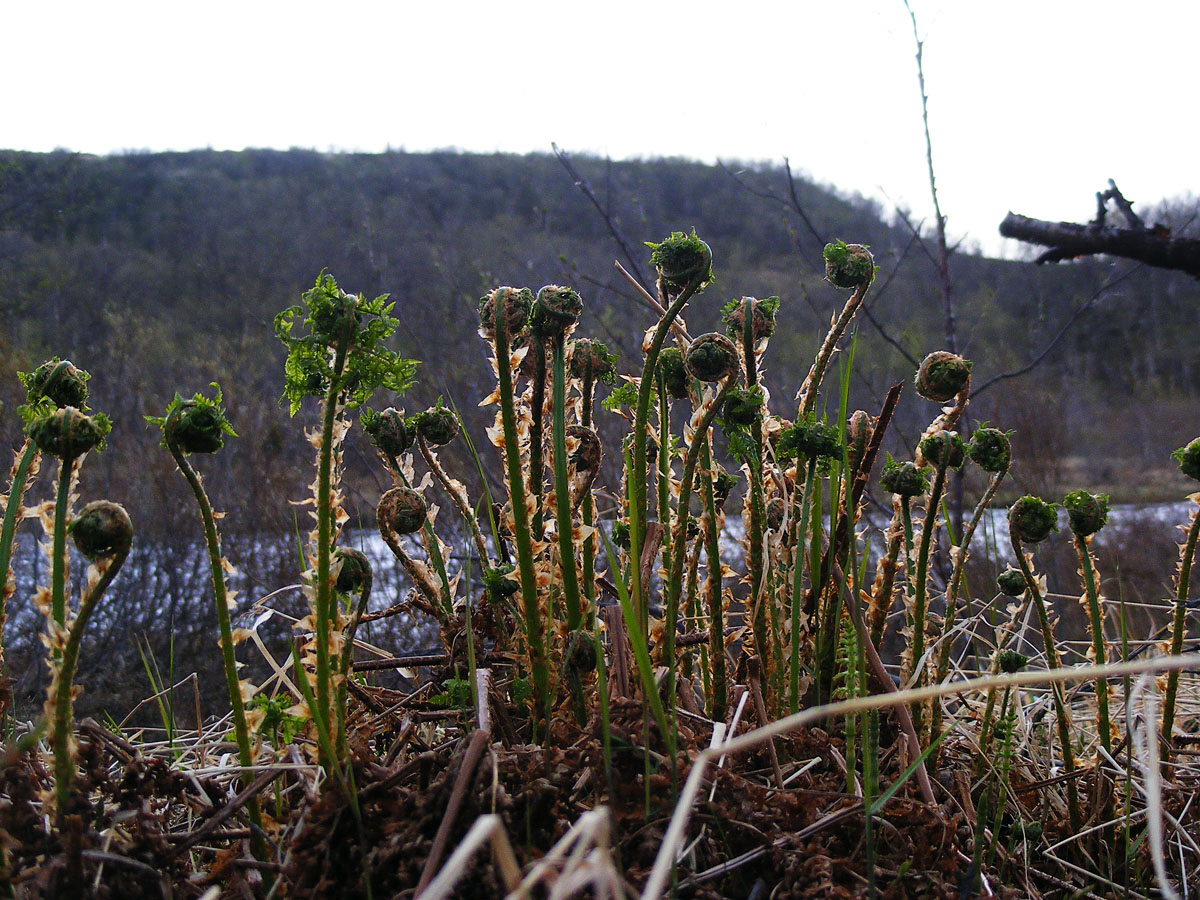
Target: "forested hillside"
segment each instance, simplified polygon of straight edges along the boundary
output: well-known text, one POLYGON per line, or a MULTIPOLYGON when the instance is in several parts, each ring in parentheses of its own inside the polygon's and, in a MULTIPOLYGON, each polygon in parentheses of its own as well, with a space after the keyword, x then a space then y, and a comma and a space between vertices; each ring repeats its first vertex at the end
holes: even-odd
MULTIPOLYGON (((453 153, 364 155, 249 151, 149 154, 103 157, 7 153, 0 157, 0 302, 8 371, 55 352, 94 371, 97 403, 117 420, 112 464, 94 467, 120 483, 122 462, 170 470, 140 422, 172 396, 219 380, 244 437, 226 477, 242 480, 248 467, 269 473, 253 482, 275 494, 276 460, 302 464, 306 450, 295 442, 275 401, 281 389, 280 351, 270 321, 326 268, 350 291, 391 295, 402 322, 401 351, 424 362, 411 406, 445 395, 466 410, 475 407, 487 374, 474 332, 476 298, 495 284, 575 284, 587 303, 582 330, 608 342, 628 360, 649 320, 612 264, 616 257, 632 268, 602 217, 552 155, 484 156, 453 153)), ((1026 435, 1042 434, 1019 458, 1028 487, 1050 490, 1067 457, 1083 457, 1116 494, 1123 469, 1155 465, 1194 430, 1199 351, 1195 311, 1200 290, 1186 277, 1142 269, 1107 290, 1132 264, 1105 260, 1045 268, 962 255, 952 259, 959 349, 975 361, 977 385, 1036 359, 1076 310, 1102 292, 1036 369, 977 393, 973 412, 1026 435)), ((838 300, 819 270, 821 242, 838 237, 870 244, 882 269, 869 308, 894 344, 868 323, 862 326, 855 369, 855 401, 866 405, 908 361, 942 345, 941 302, 929 256, 905 224, 889 223, 878 207, 788 175, 775 165, 712 167, 679 160, 624 162, 578 159, 576 165, 637 255, 644 241, 694 227, 714 247, 717 282, 689 324, 695 334, 712 326, 724 301, 745 294, 782 297, 771 387, 792 393, 838 300)), ((17 385, 7 377, 4 434, 15 439, 17 385)), ((156 504, 140 520, 153 527, 156 504)))
MULTIPOLYGON (((694 334, 712 327, 725 300, 745 294, 782 297, 770 387, 793 394, 838 299, 819 270, 821 242, 838 237, 870 244, 881 270, 869 309, 883 330, 862 324, 854 379, 855 402, 866 406, 902 369, 943 343, 941 302, 929 256, 905 224, 888 223, 878 207, 760 165, 719 168, 678 160, 615 163, 581 158, 575 164, 638 257, 628 261, 605 221, 554 157, 458 154, 325 155, 301 150, 91 156, 7 153, 0 157, 0 310, 7 372, 56 352, 94 371, 95 404, 115 418, 112 461, 92 467, 136 499, 151 488, 131 473, 172 469, 142 425, 142 415, 158 412, 171 396, 220 381, 243 437, 223 478, 276 495, 308 455, 279 406, 281 351, 271 332, 271 320, 326 268, 350 291, 391 295, 402 321, 400 351, 424 362, 409 407, 444 396, 470 411, 484 392, 487 372, 475 333, 477 298, 495 284, 569 283, 580 289, 587 305, 581 331, 606 341, 628 361, 650 319, 612 265, 616 258, 646 270, 642 242, 694 227, 714 248, 717 281, 688 323, 694 334)), ((959 349, 975 361, 977 386, 1035 360, 1081 305, 1092 303, 1034 370, 975 393, 974 415, 1017 430, 1019 477, 1030 489, 1057 490, 1064 465, 1082 459, 1094 480, 1120 495, 1122 472, 1158 465, 1194 428, 1200 354, 1195 312, 1200 289, 1187 277, 1144 269, 1105 289, 1133 265, 1102 260, 1045 268, 962 255, 952 259, 959 349)), ((11 374, 3 387, 5 438, 16 441, 18 386, 11 374)), ((142 527, 167 526, 162 505, 151 501, 139 517, 142 527)), ((287 523, 292 513, 265 502, 256 508, 287 523)))

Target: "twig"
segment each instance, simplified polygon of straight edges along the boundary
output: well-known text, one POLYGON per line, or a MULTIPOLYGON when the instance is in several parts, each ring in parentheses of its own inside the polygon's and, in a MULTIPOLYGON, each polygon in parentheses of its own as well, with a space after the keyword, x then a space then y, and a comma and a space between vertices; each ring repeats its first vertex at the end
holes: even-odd
POLYGON ((186 840, 176 847, 170 856, 173 861, 197 843, 215 832, 226 821, 279 777, 292 769, 285 767, 275 767, 262 772, 250 785, 239 793, 225 806, 211 817, 186 840))
POLYGON ((427 885, 431 882, 445 852, 455 820, 465 798, 468 788, 480 759, 490 740, 490 732, 482 728, 475 731, 471 738, 464 755, 462 764, 457 774, 447 806, 416 889, 416 894, 420 895, 427 885))

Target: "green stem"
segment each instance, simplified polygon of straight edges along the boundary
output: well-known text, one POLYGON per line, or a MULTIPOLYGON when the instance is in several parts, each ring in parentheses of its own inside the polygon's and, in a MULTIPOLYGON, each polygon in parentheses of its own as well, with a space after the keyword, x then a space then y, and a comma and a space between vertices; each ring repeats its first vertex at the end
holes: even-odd
POLYGON ((51 605, 52 617, 55 624, 60 627, 65 626, 66 609, 65 590, 67 555, 65 542, 68 523, 70 490, 74 476, 75 458, 65 458, 60 461, 52 539, 51 605))
MULTIPOLYGON (((27 438, 18 459, 4 508, 3 522, 0 526, 0 676, 4 675, 6 669, 4 653, 3 631, 7 615, 7 601, 15 592, 15 579, 11 563, 17 524, 20 520, 31 471, 36 471, 39 454, 37 446, 27 438)), ((0 725, 6 720, 8 710, 0 696, 0 725)))
POLYGON ((339 661, 338 670, 341 679, 338 686, 337 699, 337 736, 339 741, 338 754, 345 759, 348 752, 346 727, 347 716, 348 683, 352 675, 351 667, 355 635, 361 619, 367 607, 373 584, 373 575, 370 569, 366 567, 356 607, 347 626, 339 661))
MULTIPOLYGON (((1010 541, 1038 616, 1046 655, 1047 668, 1053 672, 1061 667, 1045 604, 1027 559, 1016 535, 1010 529, 1010 541)), ((1071 741, 1071 725, 1070 714, 1062 685, 1056 682, 1053 686, 1053 695, 1064 767, 1067 773, 1073 773, 1075 766, 1074 750, 1071 741)), ((1073 832, 1078 834, 1083 825, 1075 777, 1069 777, 1066 783, 1067 788, 1070 823, 1073 832)))
MULTIPOLYGON (((752 607, 755 648, 761 662, 763 683, 770 685, 777 674, 776 667, 772 663, 770 642, 768 632, 768 608, 771 598, 762 590, 764 573, 763 552, 764 512, 763 483, 763 424, 761 415, 757 415, 751 426, 751 445, 754 458, 748 461, 750 494, 749 511, 747 574, 750 587, 750 602, 752 607)), ((743 326, 741 339, 747 391, 752 397, 758 386, 756 354, 753 339, 753 304, 748 300, 743 300, 743 326)))
POLYGON ((544 512, 543 505, 544 483, 543 439, 544 429, 543 413, 544 409, 546 370, 545 345, 541 337, 531 334, 530 339, 532 343, 531 351, 534 355, 535 369, 533 378, 532 417, 530 436, 530 459, 529 488, 534 498, 533 532, 538 540, 542 540, 544 525, 544 512))
POLYGON ((728 378, 719 387, 715 396, 704 410, 690 441, 685 459, 672 539, 673 549, 668 577, 664 616, 663 645, 662 659, 667 668, 666 694, 670 708, 674 709, 674 693, 675 662, 674 657, 675 623, 677 619, 681 592, 683 563, 686 553, 687 528, 690 518, 690 502, 696 467, 703 447, 707 447, 709 428, 734 382, 732 378, 728 378))
MULTIPOLYGON (((230 704, 244 788, 254 782, 252 770, 254 762, 244 704, 239 684, 221 547, 212 507, 198 475, 183 452, 174 443, 169 443, 168 448, 194 495, 202 522, 209 559, 210 575, 214 592, 214 602, 218 622, 223 666, 230 704)), ((258 798, 254 797, 248 804, 248 810, 253 824, 260 830, 263 826, 258 798)), ((267 851, 260 838, 256 838, 256 854, 267 851)))
POLYGON ((716 721, 724 721, 727 706, 726 659, 724 636, 723 597, 718 521, 713 487, 711 450, 707 438, 701 446, 701 462, 708 477, 702 477, 705 509, 705 531, 708 599, 709 633, 709 663, 711 687, 710 700, 710 717, 716 721))
POLYGON ((0 627, 4 624, 6 613, 6 605, 12 585, 12 576, 11 564, 15 533, 17 525, 20 520, 30 472, 39 457, 38 447, 27 438, 18 460, 5 504, 2 527, 0 525, 0 576, 5 580, 0 586, 0 627))
POLYGON ((509 340, 503 316, 504 305, 498 296, 495 306, 495 344, 505 455, 512 512, 527 642, 534 685, 535 724, 540 715, 548 721, 550 707, 549 670, 545 640, 545 628, 538 599, 533 560, 532 542, 526 510, 526 496, 514 407, 513 382, 509 354, 509 340))
POLYGON ((573 519, 568 481, 568 463, 566 445, 565 401, 566 385, 564 335, 560 334, 553 338, 553 410, 552 433, 558 539, 563 593, 566 609, 568 630, 573 632, 582 626, 582 611, 573 537, 573 519))
MULTIPOLYGON (((1103 665, 1107 662, 1103 630, 1103 620, 1100 608, 1095 572, 1090 553, 1090 539, 1075 535, 1075 546, 1080 559, 1091 627, 1094 658, 1094 665, 1103 665)), ((1098 676, 1096 683, 1096 691, 1098 710, 1098 727, 1101 744, 1105 751, 1112 754, 1111 739, 1108 681, 1104 676, 1098 676)))
MULTIPOLYGON (((703 285, 704 275, 697 275, 676 297, 658 323, 644 362, 634 420, 633 443, 630 467, 630 489, 632 495, 629 512, 631 559, 635 572, 640 569, 647 509, 647 467, 646 454, 650 397, 655 378, 657 360, 671 325, 687 302, 703 285)), ((648 608, 639 577, 632 580, 632 605, 644 631, 648 623, 648 608)))
MULTIPOLYGON (((906 609, 911 610, 913 603, 913 584, 910 574, 910 563, 914 555, 913 545, 914 539, 910 498, 903 495, 900 499, 902 520, 904 528, 904 548, 905 552, 904 563, 905 570, 904 574, 906 605, 906 609)), ((906 687, 916 660, 909 655, 906 659, 902 654, 901 665, 901 688, 906 687)))
MULTIPOLYGON (((939 464, 935 470, 935 477, 922 526, 915 578, 913 582, 914 600, 911 627, 911 654, 913 671, 920 665, 922 673, 928 670, 922 664, 922 658, 925 652, 925 621, 927 608, 928 566, 941 496, 945 484, 947 467, 939 464)), ((913 704, 912 711, 915 726, 919 733, 921 729, 922 704, 913 704)), ((921 687, 922 678, 918 678, 912 687, 921 687)))
POLYGON ((816 477, 817 458, 815 456, 807 461, 803 492, 800 501, 799 519, 794 515, 792 521, 791 545, 793 549, 793 564, 791 596, 791 640, 789 666, 790 684, 789 711, 792 715, 798 712, 800 701, 799 672, 802 602, 802 582, 808 537, 812 490, 816 477))
MULTIPOLYGON (((329 640, 332 620, 331 609, 332 604, 331 559, 333 551, 332 472, 334 426, 340 410, 339 403, 342 376, 346 360, 350 333, 355 325, 351 318, 343 328, 343 334, 338 340, 329 388, 324 399, 321 440, 318 456, 317 516, 316 579, 315 589, 316 701, 324 714, 323 719, 332 727, 332 702, 329 640)), ((331 775, 336 771, 337 759, 324 759, 323 763, 331 775)), ((335 746, 334 735, 326 734, 327 746, 335 746)))
MULTIPOLYGON (((73 695, 72 684, 83 634, 98 601, 117 574, 128 555, 127 550, 111 557, 95 583, 82 598, 78 613, 69 630, 54 684, 54 725, 52 739, 54 759, 54 775, 57 817, 61 820, 71 799, 74 774, 74 762, 70 736, 73 726, 73 695)), ((65 623, 55 622, 60 626, 65 623)))
MULTIPOLYGON (((1186 628, 1186 617, 1192 565, 1200 535, 1200 507, 1193 511, 1191 524, 1186 541, 1182 546, 1176 594, 1176 600, 1171 643, 1171 655, 1181 654, 1186 628)), ((1164 702, 1163 721, 1163 734, 1169 745, 1172 736, 1179 677, 1178 669, 1169 672, 1164 702)))
MULTIPOLYGON (((596 537, 592 536, 585 541, 582 550, 582 592, 589 602, 589 621, 593 627, 596 614, 595 565, 596 537)), ((582 404, 581 425, 586 428, 591 428, 594 380, 590 364, 584 375, 582 390, 582 404)), ((585 491, 581 504, 581 517, 585 530, 595 525, 595 509, 592 491, 585 491)))
MULTIPOLYGON (((931 683, 938 684, 944 681, 948 674, 953 642, 950 638, 957 611, 958 596, 964 577, 963 572, 968 556, 968 551, 975 532, 1007 472, 1007 468, 991 475, 988 486, 975 508, 958 546, 958 552, 954 554, 952 573, 947 589, 945 614, 941 636, 941 644, 935 674, 931 683)), ((929 735, 930 742, 940 733, 943 716, 943 704, 935 701, 932 708, 929 735)))

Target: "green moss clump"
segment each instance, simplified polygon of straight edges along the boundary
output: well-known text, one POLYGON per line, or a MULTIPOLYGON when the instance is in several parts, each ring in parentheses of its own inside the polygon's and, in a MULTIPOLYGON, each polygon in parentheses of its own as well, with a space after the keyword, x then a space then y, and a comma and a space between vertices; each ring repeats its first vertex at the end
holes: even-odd
POLYGON ((516 288, 504 286, 497 288, 481 299, 478 308, 480 323, 480 333, 485 339, 494 340, 496 335, 496 303, 500 302, 502 321, 510 341, 522 333, 528 325, 534 300, 532 292, 527 288, 516 288))
POLYGON ((539 290, 531 312, 530 322, 532 330, 539 336, 548 337, 559 335, 577 322, 583 310, 583 301, 574 289, 556 285, 546 285, 539 290))
POLYGON ((821 422, 799 422, 782 431, 776 449, 777 456, 781 459, 802 458, 806 459, 839 457, 841 453, 838 429, 835 425, 821 422))
POLYGON ((201 453, 208 454, 215 453, 223 447, 225 436, 237 436, 225 414, 220 387, 214 383, 215 397, 210 399, 197 392, 191 399, 185 400, 177 393, 168 406, 163 417, 147 417, 148 422, 161 428, 163 446, 169 448, 174 447, 185 454, 201 453))
POLYGON ((1026 585, 1023 573, 1009 566, 997 576, 996 583, 1000 592, 1007 596, 1018 597, 1025 591, 1026 585))
POLYGON ((381 412, 377 412, 369 408, 364 408, 359 420, 364 432, 375 447, 389 458, 396 458, 408 450, 414 443, 416 436, 416 431, 405 418, 403 411, 390 406, 381 412))
POLYGON ((681 351, 675 347, 663 348, 658 358, 657 365, 662 377, 667 394, 674 399, 686 399, 688 395, 688 388, 690 377, 685 368, 681 351))
POLYGON ((923 495, 928 488, 928 468, 918 468, 913 461, 896 462, 889 454, 885 462, 880 478, 880 485, 886 491, 907 498, 923 495))
POLYGON ((776 329, 776 314, 780 302, 778 297, 773 296, 761 300, 753 297, 744 297, 739 300, 732 300, 722 310, 722 319, 727 327, 727 334, 736 342, 741 342, 744 336, 746 311, 748 307, 751 312, 751 338, 754 344, 771 336, 776 329))
POLYGON ((916 391, 923 397, 934 402, 944 403, 954 398, 969 382, 972 364, 958 355, 945 351, 935 351, 926 356, 922 362, 915 378, 916 391))
POLYGON ((958 434, 952 431, 942 430, 927 437, 920 442, 919 449, 926 459, 937 467, 951 469, 958 469, 963 463, 965 459, 965 449, 962 441, 958 434))
POLYGON ((369 561, 363 553, 352 548, 339 548, 334 555, 335 561, 340 561, 341 565, 335 583, 336 590, 347 595, 354 595, 360 593, 365 585, 371 582, 371 569, 369 561))
POLYGON ((837 288, 852 289, 868 285, 874 279, 875 267, 872 255, 866 245, 858 244, 848 244, 839 239, 825 245, 823 253, 826 267, 826 278, 837 288))
POLYGON ((40 365, 32 373, 17 373, 26 391, 27 403, 34 404, 43 399, 49 399, 55 406, 62 407, 71 406, 82 409, 86 408, 88 393, 87 381, 91 378, 89 373, 76 367, 69 361, 55 357, 40 365))
POLYGON ((740 363, 737 351, 732 342, 726 336, 716 333, 707 333, 696 338, 689 347, 684 359, 686 369, 694 377, 703 382, 716 382, 731 376, 738 371, 740 363))
POLYGON ((765 398, 761 390, 756 388, 752 390, 735 389, 727 395, 722 411, 724 423, 731 426, 740 427, 748 427, 761 417, 765 398))
POLYGON ((1081 490, 1077 490, 1066 495, 1064 505, 1067 510, 1070 530, 1078 537, 1087 537, 1099 531, 1106 523, 1108 511, 1108 496, 1104 494, 1094 494, 1081 490))
POLYGON ((997 429, 981 425, 975 432, 966 448, 967 457, 987 473, 994 474, 1007 470, 1011 463, 1012 451, 1009 435, 997 429))
POLYGON ((1032 495, 1026 495, 1015 502, 1010 509, 1009 514, 1010 530, 1024 543, 1039 543, 1058 530, 1057 515, 1054 506, 1032 495))
POLYGON ((50 411, 35 418, 29 425, 29 436, 41 451, 62 460, 73 460, 94 449, 103 449, 105 438, 111 429, 111 421, 102 414, 88 415, 76 408, 68 406, 50 411))
POLYGON ((443 407, 439 404, 413 416, 409 424, 415 431, 416 435, 422 438, 429 444, 433 446, 441 446, 449 443, 459 434, 459 424, 456 416, 450 408, 443 407))
POLYGON ((568 369, 572 377, 581 380, 585 379, 589 373, 593 380, 609 385, 616 384, 616 357, 603 342, 586 338, 574 341, 570 346, 568 369))
POLYGON ((1176 450, 1172 455, 1180 464, 1180 471, 1186 476, 1195 480, 1200 480, 1200 438, 1196 438, 1187 445, 1176 450))
POLYGON ((660 243, 645 242, 651 250, 650 262, 656 269, 665 287, 673 293, 683 289, 696 280, 702 285, 713 282, 711 248, 698 237, 694 229, 690 235, 680 232, 674 232, 660 243))

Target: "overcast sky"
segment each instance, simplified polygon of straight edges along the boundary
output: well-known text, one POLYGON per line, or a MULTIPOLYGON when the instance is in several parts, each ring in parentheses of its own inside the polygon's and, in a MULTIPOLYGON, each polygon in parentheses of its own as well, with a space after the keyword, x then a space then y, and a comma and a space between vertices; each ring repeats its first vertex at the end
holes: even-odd
MULTIPOLYGON (((92 153, 199 148, 292 147, 377 151, 387 148, 549 152, 552 141, 567 150, 623 157, 682 156, 703 160, 791 160, 794 169, 824 183, 910 209, 918 219, 931 215, 911 23, 901 0, 738 2, 468 2, 353 0, 323 3, 212 0, 184 5, 176 0, 42 3, 9 1, 4 16, 5 77, 0 82, 0 147, 45 151, 60 147, 92 153)), ((951 231, 993 253, 1016 253, 995 232, 1007 209, 1042 218, 1086 220, 1094 213, 1094 195, 1111 176, 1136 205, 1196 191, 1199 4, 1196 0, 1006 0, 913 0, 922 39, 938 187, 951 231)))

